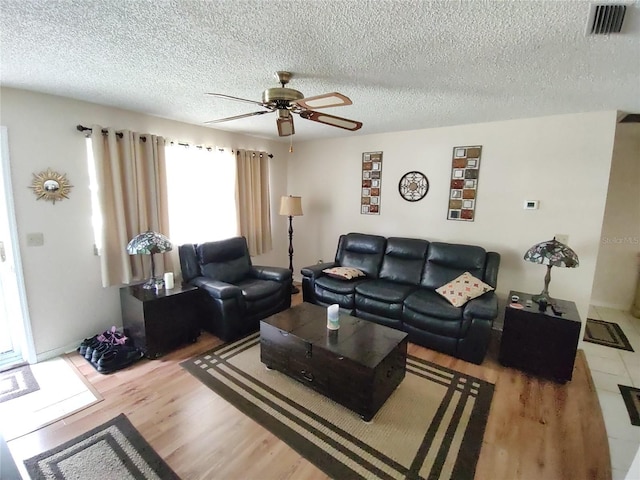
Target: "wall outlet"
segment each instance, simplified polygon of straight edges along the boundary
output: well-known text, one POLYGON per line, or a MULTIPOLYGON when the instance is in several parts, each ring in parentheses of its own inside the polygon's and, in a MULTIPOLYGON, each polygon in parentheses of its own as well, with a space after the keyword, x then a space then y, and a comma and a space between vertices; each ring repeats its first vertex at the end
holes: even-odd
POLYGON ((568 245, 569 237, 567 234, 555 234, 554 238, 559 242, 565 244, 563 245, 568 245))
POLYGON ((44 242, 44 238, 43 233, 28 233, 27 236, 27 246, 43 246, 44 242))

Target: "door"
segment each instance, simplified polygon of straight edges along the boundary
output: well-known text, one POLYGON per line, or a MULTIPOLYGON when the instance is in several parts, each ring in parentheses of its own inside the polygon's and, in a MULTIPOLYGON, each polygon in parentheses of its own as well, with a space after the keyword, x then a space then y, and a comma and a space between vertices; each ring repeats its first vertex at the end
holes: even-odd
POLYGON ((25 361, 35 362, 35 356, 26 306, 26 300, 19 251, 12 192, 7 131, 6 127, 0 127, 0 371, 25 361))

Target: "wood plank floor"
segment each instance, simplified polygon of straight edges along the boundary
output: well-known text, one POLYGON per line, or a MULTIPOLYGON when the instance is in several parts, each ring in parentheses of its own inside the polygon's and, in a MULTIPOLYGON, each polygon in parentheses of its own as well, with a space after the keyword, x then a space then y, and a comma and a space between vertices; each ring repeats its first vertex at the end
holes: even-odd
MULTIPOLYGON (((180 362, 219 345, 222 341, 204 332, 197 342, 156 360, 144 360, 125 370, 108 375, 100 375, 78 354, 70 354, 71 360, 104 398, 102 402, 28 435, 9 442, 10 449, 23 474, 27 478, 21 461, 75 437, 121 413, 125 413, 133 424, 182 479, 324 479, 328 477, 269 432, 222 399, 179 366, 180 362)), ((489 354, 482 365, 475 365, 411 344, 408 353, 494 383, 496 387, 475 479, 543 479, 547 480, 590 479, 611 480, 611 471, 608 442, 600 406, 583 352, 579 351, 572 381, 563 385, 525 375, 519 371, 503 367, 497 361, 499 341, 496 337, 492 342, 489 354)), ((294 295, 294 304, 301 302, 301 294, 294 295)))

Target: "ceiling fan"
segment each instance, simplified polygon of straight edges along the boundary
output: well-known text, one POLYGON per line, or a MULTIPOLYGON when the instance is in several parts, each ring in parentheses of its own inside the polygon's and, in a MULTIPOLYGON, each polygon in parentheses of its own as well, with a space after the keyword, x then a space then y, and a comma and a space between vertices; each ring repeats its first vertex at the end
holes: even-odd
POLYGON ((268 88, 262 94, 262 101, 256 101, 215 93, 206 93, 211 96, 258 105, 266 109, 253 112, 205 122, 207 124, 214 124, 273 112, 277 112, 277 127, 279 136, 289 136, 295 133, 292 113, 298 114, 301 118, 352 131, 356 131, 362 127, 362 123, 360 122, 315 111, 315 109, 343 106, 353 104, 349 98, 337 92, 333 92, 311 97, 306 97, 299 91, 286 87, 292 76, 291 72, 283 71, 277 71, 275 75, 282 87, 268 88))

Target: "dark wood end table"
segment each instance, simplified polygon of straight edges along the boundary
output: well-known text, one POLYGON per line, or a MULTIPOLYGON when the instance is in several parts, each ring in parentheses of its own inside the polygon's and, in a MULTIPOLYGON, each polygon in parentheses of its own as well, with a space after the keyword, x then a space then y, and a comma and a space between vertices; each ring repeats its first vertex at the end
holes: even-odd
POLYGON ((184 343, 195 342, 200 334, 199 312, 198 308, 201 292, 196 287, 184 284, 176 285, 174 289, 144 289, 140 284, 121 288, 120 293, 123 325, 125 334, 133 340, 135 346, 141 349, 148 358, 156 358, 175 349, 184 343))
POLYGON ((563 383, 571 380, 581 327, 581 320, 574 302, 556 299, 556 303, 563 311, 563 315, 556 315, 549 305, 544 312, 538 311, 538 304, 533 301, 531 307, 526 307, 526 301, 531 299, 532 294, 515 291, 511 291, 508 296, 516 295, 520 297, 519 303, 525 308, 519 309, 506 305, 499 359, 501 364, 512 367, 563 383))

